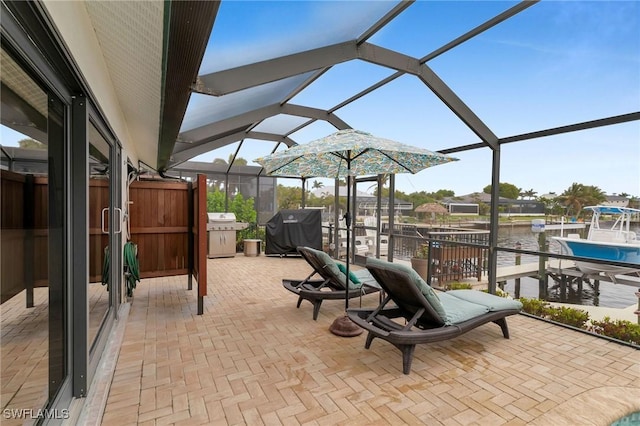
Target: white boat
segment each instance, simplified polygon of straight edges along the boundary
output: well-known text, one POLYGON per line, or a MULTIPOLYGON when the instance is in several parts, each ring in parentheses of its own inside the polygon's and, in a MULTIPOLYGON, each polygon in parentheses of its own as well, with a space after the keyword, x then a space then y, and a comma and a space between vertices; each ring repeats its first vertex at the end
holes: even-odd
POLYGON ((640 210, 631 208, 608 206, 590 206, 584 208, 593 211, 587 238, 583 239, 577 234, 570 234, 566 237, 551 237, 561 244, 562 254, 568 254, 572 256, 627 263, 635 265, 630 267, 584 261, 575 261, 576 267, 585 274, 595 274, 604 273, 615 282, 615 275, 622 274, 636 273, 640 272, 640 240, 635 232, 630 229, 631 218, 633 214, 639 214, 640 210), (616 220, 610 228, 601 228, 600 219, 602 214, 615 216, 616 220))
MULTIPOLYGON (((369 250, 369 246, 366 237, 362 236, 355 236, 354 241, 355 245, 351 249, 356 255, 367 256, 369 250)), ((346 251, 346 238, 342 238, 340 244, 340 248, 341 252, 346 251)))
POLYGON ((363 256, 367 256, 367 255, 369 251, 369 246, 367 238, 363 236, 356 236, 355 239, 355 246, 356 254, 363 256))
MULTIPOLYGON (((377 225, 377 218, 373 216, 365 216, 363 221, 366 228, 367 242, 369 246, 369 251, 373 256, 376 252, 376 239, 378 234, 376 230, 370 228, 375 228, 377 225)), ((384 235, 380 235, 379 239, 380 247, 380 256, 387 256, 388 250, 388 236, 384 235)))

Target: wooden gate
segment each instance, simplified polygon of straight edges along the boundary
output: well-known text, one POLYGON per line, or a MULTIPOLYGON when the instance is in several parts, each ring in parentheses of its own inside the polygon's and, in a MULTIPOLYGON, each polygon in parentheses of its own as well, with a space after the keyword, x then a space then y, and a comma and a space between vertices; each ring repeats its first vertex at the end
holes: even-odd
POLYGON ((207 252, 206 175, 199 175, 191 190, 188 182, 162 181, 140 181, 132 183, 129 190, 131 239, 138 247, 138 259, 141 278, 193 274, 198 283, 198 314, 203 314, 203 298, 207 292, 206 256, 207 252))
POLYGON ((140 274, 140 278, 180 275, 189 273, 188 262, 189 206, 188 182, 148 181, 138 181, 132 183, 129 190, 129 197, 131 204, 129 208, 130 220, 130 240, 138 246, 138 257, 140 274))

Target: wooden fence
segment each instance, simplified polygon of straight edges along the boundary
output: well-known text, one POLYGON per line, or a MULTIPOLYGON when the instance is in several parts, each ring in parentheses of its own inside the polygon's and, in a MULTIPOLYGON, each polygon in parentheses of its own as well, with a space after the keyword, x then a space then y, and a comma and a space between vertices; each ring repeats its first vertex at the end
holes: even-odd
POLYGON ((0 191, 1 200, 0 225, 0 244, 2 251, 0 270, 0 291, 1 297, 0 304, 27 288, 48 286, 48 192, 47 179, 42 177, 27 176, 4 170, 0 173, 1 186, 0 191))
MULTIPOLYGON (((0 266, 1 303, 6 301, 27 287, 48 286, 48 181, 46 177, 37 177, 2 170, 0 177, 1 186, 0 241, 3 253, 0 266)), ((130 238, 138 247, 141 278, 188 274, 189 209, 188 186, 187 182, 141 181, 132 183, 130 190, 130 238)), ((106 179, 90 179, 89 187, 89 282, 97 282, 101 280, 104 250, 108 243, 108 235, 102 232, 102 209, 109 205, 109 188, 106 179)))

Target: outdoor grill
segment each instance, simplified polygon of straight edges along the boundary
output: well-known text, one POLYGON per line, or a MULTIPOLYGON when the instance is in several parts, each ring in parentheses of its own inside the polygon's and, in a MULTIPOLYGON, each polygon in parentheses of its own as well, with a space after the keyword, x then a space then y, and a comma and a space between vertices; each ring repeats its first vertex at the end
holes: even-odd
POLYGON ((233 257, 236 253, 236 231, 244 229, 248 227, 247 223, 236 221, 236 217, 234 213, 228 213, 210 212, 208 215, 207 229, 208 233, 208 258, 225 257, 233 257))

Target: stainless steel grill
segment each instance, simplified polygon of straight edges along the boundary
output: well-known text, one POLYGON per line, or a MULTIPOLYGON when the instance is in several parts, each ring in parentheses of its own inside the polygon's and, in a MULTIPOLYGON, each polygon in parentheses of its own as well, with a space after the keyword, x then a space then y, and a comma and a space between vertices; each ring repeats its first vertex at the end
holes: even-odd
POLYGON ((226 213, 212 212, 208 214, 207 232, 208 231, 208 258, 225 257, 233 257, 236 253, 236 231, 244 229, 248 227, 247 223, 236 221, 236 217, 234 213, 226 213))

